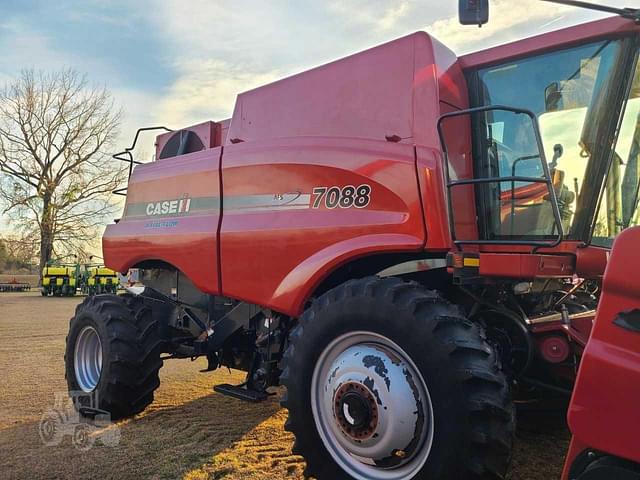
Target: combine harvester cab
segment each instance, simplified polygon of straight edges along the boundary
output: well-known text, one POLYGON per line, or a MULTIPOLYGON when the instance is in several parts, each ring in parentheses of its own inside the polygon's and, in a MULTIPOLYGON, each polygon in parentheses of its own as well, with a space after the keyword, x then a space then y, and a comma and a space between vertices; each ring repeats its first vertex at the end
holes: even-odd
POLYGON ((48 266, 43 269, 42 276, 42 283, 41 292, 42 296, 72 296, 76 294, 76 271, 75 267, 63 266, 48 266))

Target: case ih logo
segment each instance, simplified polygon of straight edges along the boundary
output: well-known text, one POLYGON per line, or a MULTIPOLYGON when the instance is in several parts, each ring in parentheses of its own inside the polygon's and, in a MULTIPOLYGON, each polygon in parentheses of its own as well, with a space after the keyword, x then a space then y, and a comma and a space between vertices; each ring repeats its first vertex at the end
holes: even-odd
POLYGON ((146 215, 151 216, 155 216, 164 215, 185 213, 189 212, 191 201, 192 200, 185 195, 183 198, 158 202, 151 202, 146 205, 146 215))

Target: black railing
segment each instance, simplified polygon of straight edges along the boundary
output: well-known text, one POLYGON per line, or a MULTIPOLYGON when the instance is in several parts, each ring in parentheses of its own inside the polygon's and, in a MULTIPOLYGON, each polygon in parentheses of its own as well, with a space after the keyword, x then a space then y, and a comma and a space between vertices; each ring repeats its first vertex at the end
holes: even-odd
POLYGON ((447 193, 448 216, 452 240, 457 247, 467 244, 476 245, 527 245, 537 247, 554 247, 560 244, 564 236, 559 207, 549 169, 544 153, 544 149, 535 114, 529 110, 500 105, 491 105, 452 112, 444 114, 438 119, 437 125, 438 133, 444 156, 445 164, 444 170, 447 193), (498 110, 527 115, 531 118, 539 154, 527 157, 522 157, 518 160, 539 157, 543 168, 544 177, 515 176, 515 164, 511 175, 507 177, 491 177, 457 180, 451 181, 450 175, 449 155, 442 126, 443 121, 449 118, 498 110), (458 240, 456 236, 455 221, 452 205, 451 190, 455 187, 469 185, 511 182, 512 190, 511 224, 515 215, 515 202, 514 198, 515 182, 543 183, 547 185, 557 236, 551 240, 513 239, 515 240, 493 239, 458 240))
MULTIPOLYGON (((132 153, 136 146, 140 133, 148 131, 161 130, 168 132, 174 131, 164 126, 156 126, 154 127, 145 127, 137 129, 132 145, 121 152, 111 155, 115 159, 129 163, 128 176, 130 179, 134 165, 145 163, 140 161, 135 160, 132 153)), ((112 191, 112 193, 118 195, 126 196, 127 187, 123 187, 112 191)))

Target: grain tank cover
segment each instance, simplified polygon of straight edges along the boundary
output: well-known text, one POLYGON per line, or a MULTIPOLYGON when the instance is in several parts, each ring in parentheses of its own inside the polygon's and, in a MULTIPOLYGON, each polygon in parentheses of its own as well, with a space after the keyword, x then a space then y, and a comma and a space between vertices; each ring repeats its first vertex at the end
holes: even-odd
POLYGON ((400 137, 403 142, 438 147, 435 123, 440 113, 439 100, 444 99, 456 106, 467 101, 462 74, 454 54, 432 37, 422 31, 242 94, 238 96, 225 144, 274 138, 308 136, 326 136, 380 139, 390 136, 400 137))

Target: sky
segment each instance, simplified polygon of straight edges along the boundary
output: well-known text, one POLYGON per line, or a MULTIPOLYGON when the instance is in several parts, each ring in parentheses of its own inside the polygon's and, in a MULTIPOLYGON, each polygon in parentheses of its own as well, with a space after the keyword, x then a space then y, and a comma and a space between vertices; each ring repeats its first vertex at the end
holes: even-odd
MULTIPOLYGON (((107 87, 124 111, 120 147, 128 146, 138 127, 162 124, 174 129, 209 120, 221 120, 230 116, 238 93, 419 30, 426 30, 458 53, 464 53, 607 16, 599 13, 532 0, 490 0, 491 14, 489 24, 481 28, 459 25, 457 19, 457 0, 327 0, 321 1, 299 0, 0 0, 0 86, 26 68, 48 71, 71 67, 86 75, 90 82, 107 87)), ((607 5, 640 7, 640 0, 611 1, 607 5)))

